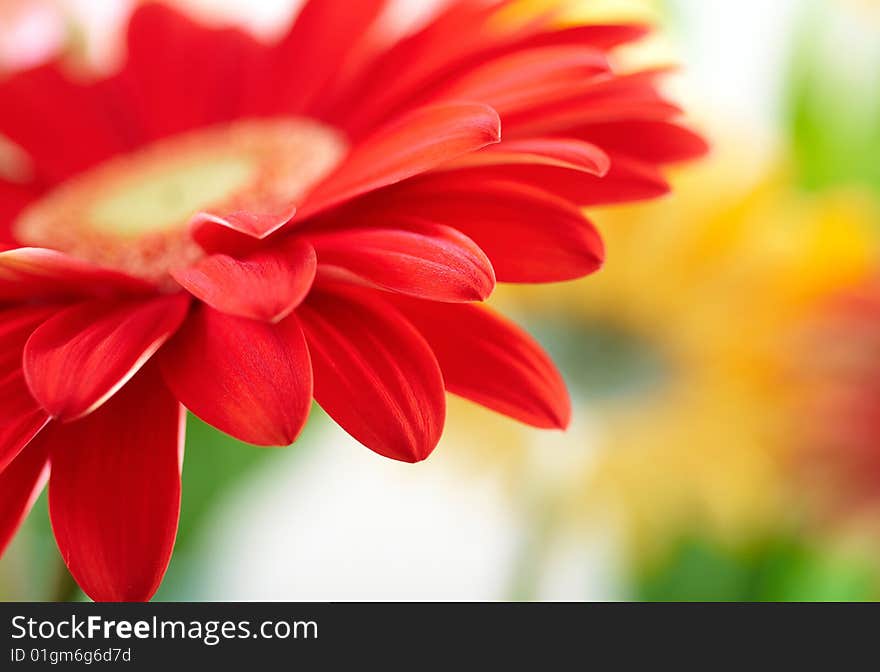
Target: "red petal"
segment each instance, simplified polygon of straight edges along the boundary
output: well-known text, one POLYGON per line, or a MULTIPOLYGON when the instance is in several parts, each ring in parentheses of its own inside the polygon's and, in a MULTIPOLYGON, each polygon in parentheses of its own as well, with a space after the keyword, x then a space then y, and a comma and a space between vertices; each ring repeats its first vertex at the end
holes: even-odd
POLYGON ((672 187, 658 168, 650 164, 611 153, 611 167, 607 175, 602 178, 590 179, 583 183, 569 173, 570 179, 561 179, 555 184, 554 192, 569 198, 574 202, 583 206, 616 204, 655 199, 670 193, 672 187))
POLYGON ((601 177, 607 174, 610 168, 610 159, 604 151, 595 145, 580 141, 566 138, 533 138, 529 139, 505 141, 462 157, 443 167, 443 170, 452 170, 465 167, 513 165, 543 165, 579 171, 601 177))
POLYGON ((315 234, 309 238, 317 251, 322 270, 329 266, 338 267, 366 282, 387 290, 436 301, 461 302, 486 300, 495 287, 495 275, 491 263, 484 253, 471 239, 451 227, 415 221, 397 223, 384 219, 382 228, 348 229, 315 234))
POLYGON ((315 250, 311 245, 299 239, 291 239, 272 250, 255 253, 244 259, 237 259, 224 255, 217 255, 205 258, 194 266, 172 273, 173 277, 198 299, 224 313, 276 323, 288 316, 303 300, 312 286, 317 266, 315 250))
POLYGON ((273 325, 223 314, 203 305, 195 310, 179 333, 160 354, 159 359, 166 381, 179 400, 192 412, 213 426, 247 443, 270 446, 285 446, 294 442, 304 426, 310 410, 312 398, 312 374, 308 351, 298 320, 293 315, 279 324, 273 325))
POLYGON ((18 306, 16 307, 4 307, 0 312, 0 377, 17 369, 20 370, 22 365, 22 351, 27 340, 36 328, 52 315, 58 311, 58 306, 18 306))
POLYGON ((22 354, 25 343, 31 334, 55 309, 50 307, 24 307, 0 311, 0 397, 3 401, 3 412, 0 418, 0 473, 11 462, 28 443, 48 423, 49 417, 32 396, 25 382, 22 366, 22 354))
POLYGON ((605 25, 599 24, 595 25, 578 26, 541 35, 537 39, 549 41, 553 43, 565 40, 592 46, 605 50, 610 50, 627 43, 639 40, 651 33, 650 26, 635 24, 611 24, 605 25))
MULTIPOLYGON (((252 77, 269 69, 268 50, 249 35, 237 29, 209 29, 170 7, 159 3, 145 3, 132 15, 127 35, 128 59, 119 77, 118 87, 129 97, 124 109, 143 111, 135 121, 143 140, 155 139, 197 128, 238 118, 252 110, 264 110, 274 97, 267 87, 258 87, 252 77)), ((267 111, 281 111, 276 107, 270 107, 267 111)))
POLYGON ((535 164, 510 164, 460 169, 449 172, 450 178, 465 183, 475 183, 485 181, 511 181, 539 188, 580 206, 606 205, 652 199, 669 193, 670 185, 656 166, 619 155, 611 155, 611 166, 607 174, 600 177, 581 171, 559 166, 535 164))
POLYGON ((496 15, 500 3, 453 2, 428 22, 423 29, 405 38, 379 54, 375 60, 332 105, 331 120, 354 136, 382 119, 413 105, 427 92, 429 96, 455 77, 506 55, 538 47, 570 45, 608 49, 639 38, 648 32, 645 27, 633 25, 584 26, 560 30, 548 24, 548 15, 515 30, 500 30, 496 15), (366 87, 377 80, 384 83, 380 89, 366 87))
POLYGON ((15 103, 0 105, 0 135, 6 136, 23 149, 33 161, 36 180, 45 185, 55 184, 116 154, 127 150, 129 146, 123 133, 118 131, 115 115, 120 107, 107 99, 108 89, 104 84, 88 84, 72 80, 57 62, 15 74, 6 80, 0 80, 0 100, 15 103))
POLYGON ((628 156, 638 160, 653 163, 671 163, 699 158, 707 153, 709 148, 705 140, 692 131, 672 122, 651 120, 625 120, 621 121, 588 125, 574 131, 572 135, 595 143, 616 153, 628 156))
POLYGON ((496 109, 503 118, 539 107, 545 107, 553 101, 565 101, 586 85, 592 77, 609 71, 609 64, 604 53, 590 46, 574 45, 551 45, 520 50, 490 61, 472 69, 449 87, 437 92, 438 99, 453 100, 472 100, 484 102, 496 109))
POLYGON ((317 97, 326 90, 330 82, 342 72, 348 57, 384 8, 388 0, 309 0, 298 16, 290 32, 276 48, 273 65, 274 72, 295 73, 276 93, 280 104, 291 113, 308 111, 317 97))
POLYGON ((209 253, 221 248, 224 238, 237 239, 244 237, 247 242, 263 240, 280 229, 292 219, 296 213, 296 206, 291 206, 277 212, 259 213, 243 211, 226 214, 221 216, 206 212, 196 214, 190 221, 191 236, 209 253), (214 242, 219 237, 220 243, 214 242))
POLYGON ((206 253, 232 255, 239 258, 255 253, 261 249, 263 241, 279 231, 292 220, 297 211, 294 205, 287 212, 265 215, 243 212, 221 217, 206 213, 197 214, 190 222, 190 235, 206 253))
POLYGON ((315 373, 315 398, 332 418, 358 441, 383 456, 407 462, 417 462, 428 457, 439 441, 445 418, 445 399, 442 377, 436 359, 424 339, 396 310, 366 292, 348 294, 313 293, 298 311, 308 340, 315 373))
POLYGON ((0 301, 19 301, 23 300, 104 297, 123 294, 142 294, 154 291, 155 287, 145 282, 114 271, 101 268, 54 250, 39 248, 15 248, 0 252, 0 301))
POLYGON ((526 333, 515 325, 481 306, 433 304, 409 300, 397 300, 404 313, 427 339, 439 362, 449 391, 528 424, 542 428, 566 428, 570 422, 571 405, 564 381, 553 363, 539 345, 526 333))
POLYGON ((506 139, 553 135, 569 135, 570 130, 587 124, 638 119, 644 120, 667 119, 680 115, 681 108, 668 102, 659 91, 656 81, 660 76, 667 73, 669 69, 654 69, 625 75, 596 76, 580 88, 572 90, 569 99, 548 99, 545 103, 504 117, 506 139))
POLYGON ((470 56, 479 62, 484 61, 473 56, 487 49, 490 32, 485 28, 496 10, 496 6, 469 2, 454 2, 429 18, 424 27, 378 53, 375 59, 332 106, 330 121, 347 132, 350 137, 358 138, 394 115, 403 102, 411 110, 414 98, 436 77, 458 72, 453 66, 468 62, 470 56), (382 82, 382 87, 376 87, 374 82, 382 82))
POLYGON ((0 178, 0 243, 9 243, 11 247, 17 247, 13 244, 14 238, 11 228, 19 213, 28 205, 39 197, 39 191, 29 186, 8 182, 0 178))
POLYGON ((0 472, 4 469, 39 432, 49 422, 49 416, 41 409, 28 390, 21 369, 0 377, 0 396, 3 400, 3 417, 0 421, 0 472))
POLYGON ((2 554, 25 518, 42 490, 48 477, 48 452, 46 447, 34 442, 19 454, 4 470, 0 471, 0 490, 2 497, 0 508, 0 556, 2 554))
POLYGON ((453 103, 423 108, 379 132, 356 147, 338 170, 321 183, 309 197, 300 215, 305 217, 347 200, 427 171, 447 161, 500 140, 500 120, 496 112, 485 105, 465 103, 453 103))
MULTIPOLYGON (((480 177, 465 179, 455 172, 432 174, 377 196, 358 216, 368 221, 397 216, 401 213, 457 228, 474 241, 490 258, 498 280, 504 282, 553 282, 578 278, 598 270, 604 261, 604 247, 596 230, 579 209, 566 200, 523 183, 480 177)), ((343 221, 353 215, 345 210, 338 215, 343 221)))
POLYGON ((154 367, 148 367, 99 411, 75 423, 51 426, 37 439, 50 447, 52 468, 49 487, 49 502, 51 521, 59 549, 71 573, 85 592, 95 601, 145 601, 150 599, 158 587, 170 560, 177 529, 181 494, 180 475, 186 414, 165 387, 154 367))
POLYGON ((53 417, 65 421, 74 420, 90 413, 103 404, 126 383, 175 332, 185 317, 189 303, 188 295, 176 294, 138 301, 129 300, 95 301, 79 304, 63 310, 36 330, 27 342, 24 352, 24 370, 32 394, 53 417))

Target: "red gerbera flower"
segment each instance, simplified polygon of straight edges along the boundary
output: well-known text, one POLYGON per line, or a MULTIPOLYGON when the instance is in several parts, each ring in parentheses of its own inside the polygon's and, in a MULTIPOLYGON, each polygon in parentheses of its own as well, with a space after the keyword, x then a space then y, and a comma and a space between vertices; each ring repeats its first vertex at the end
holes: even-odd
POLYGON ((234 29, 207 29, 160 5, 137 10, 128 27, 126 60, 118 73, 98 81, 79 81, 55 63, 19 74, 0 84, 0 131, 29 157, 29 172, 0 178, 0 307, 0 389, 5 405, 0 432, 0 545, 5 545, 48 477, 50 514, 61 554, 81 587, 96 600, 144 600, 153 596, 170 558, 178 520, 184 407, 222 431, 256 445, 288 445, 298 437, 314 399, 350 434, 380 455, 413 463, 428 457, 443 431, 446 390, 538 427, 565 427, 571 410, 562 378, 538 345, 513 324, 472 303, 487 298, 496 282, 554 282, 586 276, 603 264, 603 244, 579 206, 656 197, 668 190, 657 166, 702 154, 704 142, 672 120, 680 113, 656 91, 656 71, 617 76, 607 51, 646 32, 635 25, 558 28, 550 16, 517 28, 496 20, 506 2, 457 0, 409 35, 394 40, 381 29, 386 0, 311 0, 281 42, 266 45, 234 29))

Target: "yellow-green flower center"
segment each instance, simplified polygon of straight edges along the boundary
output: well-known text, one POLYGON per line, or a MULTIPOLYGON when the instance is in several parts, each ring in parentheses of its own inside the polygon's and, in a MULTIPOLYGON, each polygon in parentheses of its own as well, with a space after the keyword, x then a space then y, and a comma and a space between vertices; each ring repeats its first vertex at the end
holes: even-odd
POLYGON ((103 234, 135 238, 149 234, 178 229, 181 223, 187 221, 193 214, 206 205, 221 203, 231 194, 236 194, 253 182, 260 167, 255 157, 219 152, 213 157, 209 151, 168 161, 156 161, 154 166, 144 165, 133 171, 126 171, 117 178, 112 190, 105 194, 98 194, 86 213, 93 231, 103 234))
POLYGON ((306 193, 336 166, 348 149, 338 132, 315 121, 299 118, 242 121, 206 128, 157 141, 133 153, 117 156, 63 183, 23 212, 13 227, 21 244, 52 248, 144 278, 161 281, 172 268, 196 261, 202 252, 189 235, 188 224, 196 213, 205 212, 221 217, 231 213, 276 214, 291 210, 306 193))

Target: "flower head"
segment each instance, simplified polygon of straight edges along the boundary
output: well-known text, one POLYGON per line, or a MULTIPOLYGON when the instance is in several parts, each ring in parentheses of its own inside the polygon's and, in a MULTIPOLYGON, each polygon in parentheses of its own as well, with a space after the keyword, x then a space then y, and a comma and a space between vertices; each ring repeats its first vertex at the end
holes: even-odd
POLYGON ((657 92, 655 72, 616 75, 608 51, 646 32, 631 24, 558 27, 551 13, 524 23, 497 20, 509 2, 455 1, 400 39, 382 30, 386 0, 311 0, 282 40, 268 45, 234 29, 209 29, 160 4, 138 9, 128 26, 126 60, 117 73, 97 80, 76 79, 55 62, 0 81, 0 132, 28 159, 0 179, 0 387, 6 406, 0 429, 0 542, 6 543, 48 476, 50 513, 61 553, 79 584, 96 600, 142 600, 155 592, 171 554, 179 510, 184 408, 238 439, 258 445, 290 445, 305 425, 313 397, 348 433, 379 454, 412 463, 427 458, 441 436, 447 390, 537 427, 560 428, 568 424, 571 406, 562 379, 540 347, 515 325, 479 306, 498 282, 539 283, 574 279, 592 273, 604 263, 602 241, 580 206, 653 198, 669 190, 659 167, 704 153, 704 141, 674 121, 680 111, 657 92))

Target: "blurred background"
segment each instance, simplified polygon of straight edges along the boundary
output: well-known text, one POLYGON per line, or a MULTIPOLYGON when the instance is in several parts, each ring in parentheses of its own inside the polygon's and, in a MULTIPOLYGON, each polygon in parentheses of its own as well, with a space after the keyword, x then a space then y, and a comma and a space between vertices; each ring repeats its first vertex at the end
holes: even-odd
MULTIPOLYGON (((880 594, 880 228, 880 1, 865 0, 573 0, 572 19, 655 20, 662 28, 655 38, 617 54, 621 66, 682 63, 668 84, 714 147, 712 157, 676 172, 674 196, 646 205, 590 212, 607 238, 609 263, 601 274, 576 283, 525 289, 505 286, 493 299, 538 337, 559 363, 574 397, 575 420, 567 434, 534 431, 453 398, 445 438, 430 460, 416 466, 392 463, 359 446, 315 409, 307 432, 294 447, 278 451, 245 447, 191 418, 187 444, 181 529, 172 563, 158 600, 877 600, 880 594)), ((0 0, 0 72, 29 66, 62 49, 92 67, 110 67, 119 48, 117 28, 133 3, 90 0, 0 0)), ((51 537, 43 496, 0 565, 0 600, 83 599, 68 576, 51 537)), ((282 29, 298 4, 289 0, 231 1, 177 0, 208 21, 236 21, 267 37, 282 29)), ((418 0, 399 0, 404 11, 418 11, 418 0)))

